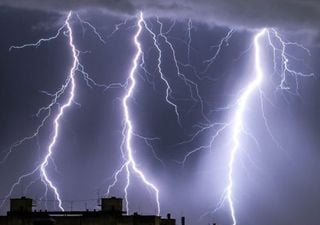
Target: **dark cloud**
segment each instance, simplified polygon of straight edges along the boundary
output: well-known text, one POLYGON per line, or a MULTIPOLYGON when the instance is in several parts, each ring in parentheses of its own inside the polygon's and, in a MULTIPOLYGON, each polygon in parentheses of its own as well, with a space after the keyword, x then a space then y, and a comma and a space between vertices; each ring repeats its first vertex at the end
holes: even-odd
POLYGON ((77 10, 87 8, 100 8, 115 13, 122 13, 128 15, 133 15, 140 10, 144 10, 147 14, 151 15, 166 16, 182 18, 191 18, 215 24, 241 28, 278 27, 296 29, 316 29, 318 25, 320 17, 320 2, 317 0, 307 0, 303 1, 297 0, 195 0, 102 0, 66 0, 62 1, 48 0, 0 0, 0 5, 33 9, 52 10, 77 10))

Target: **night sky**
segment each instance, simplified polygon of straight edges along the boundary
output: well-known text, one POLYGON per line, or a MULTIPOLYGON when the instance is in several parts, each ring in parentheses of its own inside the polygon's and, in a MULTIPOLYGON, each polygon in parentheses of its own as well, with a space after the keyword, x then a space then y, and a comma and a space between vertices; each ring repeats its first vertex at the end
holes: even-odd
MULTIPOLYGON (((62 95, 38 135, 14 148, 7 159, 3 160, 11 146, 20 140, 33 134, 45 116, 37 113, 40 108, 49 104, 53 98, 47 94, 57 92, 66 80, 72 61, 67 32, 57 38, 40 46, 9 50, 10 46, 33 43, 42 38, 52 37, 63 24, 69 10, 74 10, 71 22, 75 45, 80 52, 79 60, 91 78, 99 84, 126 83, 136 49, 132 41, 137 29, 137 14, 141 10, 145 11, 147 25, 158 35, 160 27, 155 16, 164 24, 163 29, 175 49, 181 72, 189 79, 198 85, 199 94, 203 101, 203 108, 198 98, 193 99, 184 81, 178 77, 171 50, 161 37, 157 36, 163 55, 161 68, 172 89, 170 100, 177 105, 181 120, 179 124, 173 107, 165 101, 166 87, 157 69, 158 53, 153 43, 152 36, 144 28, 140 37, 144 54, 146 73, 139 67, 135 77, 137 82, 133 96, 129 102, 135 135, 132 142, 137 165, 160 190, 161 216, 171 213, 175 219, 185 215, 187 225, 202 225, 214 222, 223 225, 231 224, 230 212, 226 201, 217 212, 212 213, 218 204, 227 184, 228 164, 232 142, 231 129, 225 129, 211 146, 193 154, 182 165, 185 155, 202 145, 209 145, 212 137, 217 131, 217 127, 208 129, 191 139, 200 129, 213 123, 227 123, 234 113, 234 104, 248 82, 252 79, 254 67, 253 37, 263 27, 274 27, 285 41, 299 43, 310 50, 310 55, 303 48, 289 45, 287 51, 291 68, 302 73, 314 73, 315 77, 288 77, 289 90, 279 90, 280 74, 273 71, 273 53, 265 37, 262 42, 265 77, 261 87, 263 101, 257 91, 250 98, 244 118, 247 133, 241 136, 241 146, 234 165, 234 182, 233 195, 238 225, 318 225, 320 218, 320 162, 319 81, 320 67, 317 61, 320 57, 318 27, 320 19, 320 4, 315 1, 302 3, 290 0, 272 1, 181 1, 151 1, 143 0, 114 1, 100 0, 91 2, 87 0, 58 2, 54 1, 14 1, 0 0, 0 106, 0 197, 2 201, 20 176, 33 170, 42 161, 53 133, 53 119, 67 95, 62 95), (223 42, 221 51, 207 71, 204 61, 214 55, 217 50, 217 45, 231 29, 235 30, 229 42, 223 42), (89 26, 79 21, 76 14, 94 26, 106 43, 101 42, 89 26), (190 58, 188 54, 188 43, 190 43, 190 58), (117 24, 122 24, 115 33, 117 24), (189 36, 190 20, 192 24, 189 36)), ((49 176, 59 190, 65 209, 94 209, 97 205, 97 199, 105 194, 108 186, 113 182, 113 174, 122 165, 121 151, 123 120, 122 99, 128 89, 116 87, 111 89, 93 85, 89 87, 81 74, 77 73, 75 99, 61 120, 60 133, 47 169, 49 176)), ((27 196, 37 200, 37 209, 58 209, 51 189, 45 197, 45 189, 38 172, 20 182, 10 197, 27 196)), ((156 214, 154 193, 143 185, 140 179, 133 174, 129 191, 130 213, 156 214)), ((110 195, 124 198, 125 177, 123 173, 110 195)), ((6 214, 9 202, 5 202, 0 214, 6 214)), ((280 62, 279 55, 274 60, 280 62)))

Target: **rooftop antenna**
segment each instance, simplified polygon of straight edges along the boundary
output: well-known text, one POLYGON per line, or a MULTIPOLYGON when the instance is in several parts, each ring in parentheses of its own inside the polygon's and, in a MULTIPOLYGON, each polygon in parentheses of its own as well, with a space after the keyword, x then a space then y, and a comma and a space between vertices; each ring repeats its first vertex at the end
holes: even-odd
POLYGON ((100 192, 98 188, 97 191, 97 206, 100 206, 101 208, 101 203, 100 192))

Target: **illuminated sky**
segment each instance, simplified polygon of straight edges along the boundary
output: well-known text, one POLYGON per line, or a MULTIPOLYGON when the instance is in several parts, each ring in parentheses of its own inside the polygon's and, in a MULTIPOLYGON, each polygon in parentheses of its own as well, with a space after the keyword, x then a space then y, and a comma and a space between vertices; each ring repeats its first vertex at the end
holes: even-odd
MULTIPOLYGON (((254 68, 252 42, 258 29, 266 26, 276 27, 284 39, 301 43, 310 50, 311 57, 303 49, 290 46, 289 53, 295 70, 317 74, 312 78, 299 78, 299 96, 296 92, 295 80, 288 81, 294 93, 277 89, 278 74, 273 74, 272 53, 264 41, 264 65, 267 76, 262 88, 265 95, 264 112, 270 129, 277 142, 269 134, 262 116, 259 95, 252 96, 244 119, 250 135, 242 138, 242 150, 236 161, 234 181, 235 185, 234 194, 238 224, 294 224, 318 225, 320 196, 318 135, 320 131, 319 114, 319 67, 316 60, 320 57, 317 30, 318 4, 310 2, 299 7, 291 1, 279 1, 275 11, 268 5, 270 16, 263 10, 247 10, 247 17, 243 9, 249 5, 244 4, 241 13, 229 16, 237 8, 234 2, 226 3, 215 1, 217 14, 210 16, 211 3, 200 1, 198 5, 190 1, 179 1, 174 5, 166 1, 168 8, 145 1, 119 1, 118 5, 109 5, 97 0, 95 5, 104 10, 86 9, 91 5, 86 1, 80 1, 79 5, 52 5, 52 1, 21 3, 0 2, 0 22, 2 30, 0 38, 1 109, 0 144, 2 158, 10 146, 18 140, 33 133, 40 121, 36 116, 38 109, 50 102, 50 97, 42 92, 55 93, 65 81, 73 61, 67 37, 62 34, 56 39, 37 48, 14 49, 9 51, 10 46, 34 42, 41 38, 54 35, 64 22, 66 15, 63 10, 78 9, 81 18, 93 24, 107 43, 103 44, 94 33, 74 16, 71 20, 75 44, 80 52, 80 61, 92 78, 100 84, 125 83, 136 51, 132 41, 137 29, 136 8, 144 8, 147 15, 159 15, 166 32, 176 22, 167 36, 174 46, 181 71, 192 81, 198 84, 200 97, 204 100, 203 114, 200 102, 192 100, 187 85, 178 77, 169 46, 161 39, 160 46, 163 51, 162 70, 170 82, 173 92, 171 100, 177 105, 182 120, 179 126, 173 107, 165 101, 166 87, 157 70, 158 53, 153 44, 152 36, 144 29, 140 38, 145 57, 145 63, 148 75, 139 67, 135 92, 129 104, 136 134, 153 139, 146 143, 144 139, 134 137, 133 142, 137 164, 159 189, 162 215, 171 212, 176 219, 185 214, 188 224, 207 224, 213 222, 230 225, 230 213, 226 204, 214 214, 210 214, 218 203, 227 182, 227 165, 230 146, 230 130, 223 133, 209 149, 205 149, 190 156, 185 163, 181 164, 186 154, 201 145, 207 145, 216 129, 210 129, 198 136, 193 141, 183 144, 178 144, 187 141, 203 126, 210 123, 228 121, 233 113, 232 105, 250 79, 254 68), (217 45, 231 29, 235 30, 228 44, 224 43, 218 57, 205 73, 206 65, 203 61, 213 56, 217 45), (193 67, 183 65, 189 64, 188 49, 188 19, 192 17, 190 63, 193 67), (116 25, 126 20, 125 24, 112 35, 116 25), (199 12, 203 12, 206 19, 199 18, 199 12), (252 139, 251 134, 256 138, 258 145, 252 139), (188 10, 191 6, 195 7, 193 11, 188 10)), ((74 104, 69 108, 61 121, 61 130, 53 156, 54 162, 50 162, 48 169, 51 178, 59 189, 65 208, 70 209, 70 200, 74 201, 73 208, 83 209, 86 202, 91 209, 96 205, 97 193, 102 196, 112 182, 112 175, 121 165, 121 150, 123 112, 121 102, 126 90, 122 87, 106 90, 101 87, 88 87, 83 79, 79 76, 74 104)), ((53 116, 43 128, 38 137, 19 146, 0 167, 0 196, 4 197, 19 176, 33 169, 42 159, 52 134, 53 116)), ((153 192, 146 189, 138 178, 134 177, 129 193, 131 212, 138 211, 146 214, 156 214, 153 192)), ((22 182, 11 195, 17 197, 23 194, 39 200, 45 192, 37 174, 22 182), (36 182, 25 191, 32 180, 36 182)), ((123 197, 124 176, 120 176, 119 184, 111 190, 112 195, 123 197)), ((153 32, 159 33, 159 25, 154 17, 145 18, 153 32)), ((49 190, 48 199, 53 200, 54 196, 49 190)), ((37 204, 44 208, 45 200, 37 204)), ((52 207, 52 201, 48 201, 48 208, 52 207)))

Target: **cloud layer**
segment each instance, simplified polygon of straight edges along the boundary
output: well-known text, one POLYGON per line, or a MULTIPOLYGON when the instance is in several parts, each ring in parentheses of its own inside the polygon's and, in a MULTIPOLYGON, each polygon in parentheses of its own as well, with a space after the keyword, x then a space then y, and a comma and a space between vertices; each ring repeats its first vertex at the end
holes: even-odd
POLYGON ((0 0, 0 5, 14 7, 33 9, 66 11, 67 10, 77 10, 89 8, 98 8, 106 10, 113 13, 121 13, 129 15, 135 15, 140 9, 150 15, 166 16, 182 18, 192 18, 197 20, 220 25, 226 25, 230 27, 247 28, 276 27, 294 29, 309 29, 318 30, 320 18, 320 0, 62 0, 0 0))

